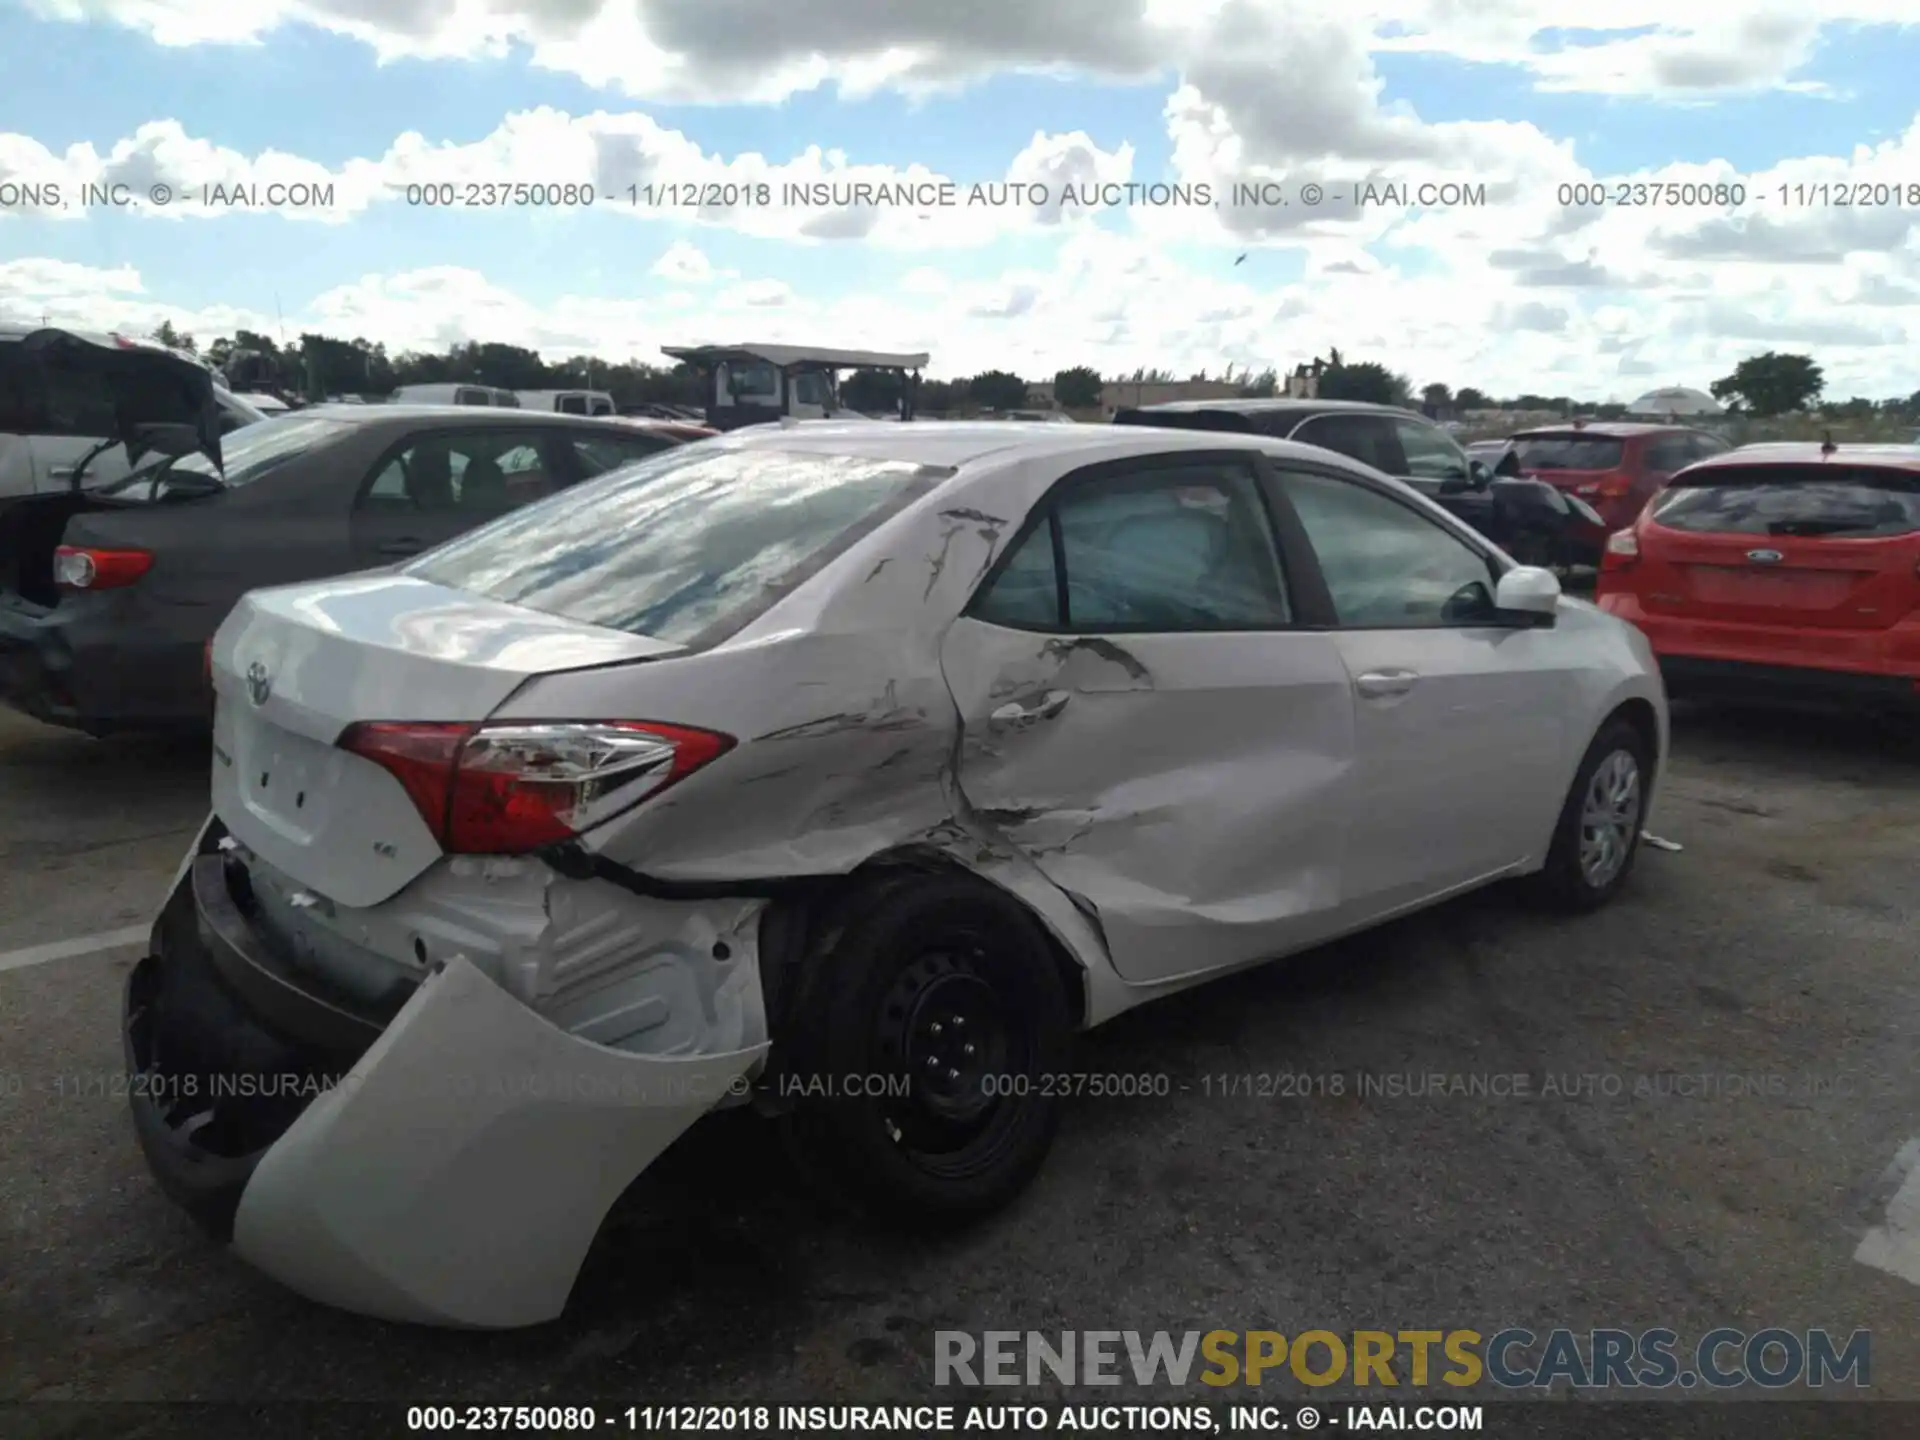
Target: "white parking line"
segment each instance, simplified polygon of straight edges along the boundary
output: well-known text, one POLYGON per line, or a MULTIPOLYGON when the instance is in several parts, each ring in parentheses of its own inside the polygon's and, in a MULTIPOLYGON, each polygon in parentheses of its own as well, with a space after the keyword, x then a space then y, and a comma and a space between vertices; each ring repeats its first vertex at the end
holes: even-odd
POLYGON ((125 947, 143 945, 150 934, 150 925, 141 925, 0 953, 0 973, 66 959, 79 958, 125 947))
POLYGON ((1884 1224, 1870 1229, 1862 1239, 1853 1257, 1856 1261, 1897 1276, 1915 1284, 1920 1284, 1920 1163, 1920 1138, 1904 1144, 1887 1170, 1887 1178, 1904 1171, 1904 1178, 1888 1203, 1884 1224))

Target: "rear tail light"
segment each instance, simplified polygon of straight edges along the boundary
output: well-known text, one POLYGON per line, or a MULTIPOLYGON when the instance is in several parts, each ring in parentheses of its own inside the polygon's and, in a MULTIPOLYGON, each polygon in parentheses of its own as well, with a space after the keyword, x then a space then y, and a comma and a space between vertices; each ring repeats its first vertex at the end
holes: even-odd
POLYGON ((1636 534, 1630 529, 1615 532, 1609 536, 1603 552, 1601 568, 1602 573, 1617 572, 1631 568, 1637 562, 1640 551, 1636 534))
POLYGON ((381 765, 401 783, 444 850, 456 854, 515 854, 570 840, 591 827, 657 794, 733 748, 734 738, 716 732, 648 722, 556 723, 480 725, 376 722, 353 725, 340 739, 341 747, 381 765))
POLYGON ((153 562, 151 553, 141 550, 110 550, 61 545, 55 550, 52 575, 57 585, 73 590, 94 590, 123 587, 135 583, 151 569, 153 562))

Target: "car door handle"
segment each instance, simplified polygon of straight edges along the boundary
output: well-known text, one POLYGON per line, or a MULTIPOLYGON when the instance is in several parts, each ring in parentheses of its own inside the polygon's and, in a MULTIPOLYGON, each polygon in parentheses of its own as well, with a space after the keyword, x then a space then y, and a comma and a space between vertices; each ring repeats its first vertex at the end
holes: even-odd
POLYGON ((425 542, 412 538, 402 538, 380 544, 377 548, 379 554, 393 556, 406 556, 420 553, 425 547, 425 542))
POLYGON ((77 465, 58 465, 50 468, 49 472, 50 478, 61 479, 71 478, 77 471, 77 465))
POLYGON ((1048 692, 1030 704, 1014 702, 1002 706, 993 711, 989 718, 992 729, 1018 729, 1057 717, 1067 705, 1071 697, 1070 692, 1056 690, 1048 692))
POLYGON ((1389 670, 1366 673, 1358 676, 1355 682, 1356 688, 1362 696, 1369 698, 1385 698, 1404 694, 1413 688, 1419 677, 1413 672, 1405 670, 1389 670))

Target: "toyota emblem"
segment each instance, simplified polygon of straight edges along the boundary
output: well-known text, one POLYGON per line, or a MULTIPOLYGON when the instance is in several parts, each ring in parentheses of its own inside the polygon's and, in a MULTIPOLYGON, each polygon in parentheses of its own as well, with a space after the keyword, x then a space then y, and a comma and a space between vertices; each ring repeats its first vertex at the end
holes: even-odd
POLYGON ((257 706, 264 705, 270 696, 272 688, 270 674, 263 662, 255 661, 250 664, 246 673, 246 681, 248 694, 253 704, 257 706))
POLYGON ((1775 564, 1783 560, 1784 556, 1780 551, 1769 549, 1756 549, 1747 552, 1747 558, 1752 562, 1758 564, 1775 564))

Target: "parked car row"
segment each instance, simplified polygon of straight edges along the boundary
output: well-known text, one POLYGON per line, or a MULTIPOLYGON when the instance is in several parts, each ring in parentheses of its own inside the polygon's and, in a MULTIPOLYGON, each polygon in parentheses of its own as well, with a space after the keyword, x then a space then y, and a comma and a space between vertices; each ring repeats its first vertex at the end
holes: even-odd
POLYGON ((156 710, 212 728, 212 805, 127 985, 122 1018, 134 1128, 162 1189, 253 1263, 311 1297, 383 1318, 475 1326, 535 1324, 558 1313, 612 1200, 692 1123, 721 1104, 752 1104, 784 1129, 807 1169, 874 1216, 944 1224, 986 1213, 1020 1193, 1048 1154, 1072 1036, 1141 1003, 1510 878, 1578 913, 1607 903, 1629 880, 1668 746, 1667 684, 1797 647, 1800 671, 1887 673, 1913 694, 1920 456, 1800 446, 1712 455, 1680 468, 1603 548, 1600 603, 1575 600, 1525 554, 1562 558, 1606 522, 1584 496, 1627 504, 1658 456, 1645 437, 1529 432, 1488 465, 1424 419, 1384 407, 1249 401, 1127 412, 1117 425, 764 424, 682 445, 684 428, 513 407, 318 406, 221 436, 210 384, 153 357, 116 364, 115 434, 136 455, 125 477, 30 495, 6 512, 0 656, 13 702, 97 731, 156 710), (850 1095, 828 1079, 886 1076, 850 1095))
POLYGON ((1383 405, 1302 399, 1245 399, 1180 402, 1122 409, 1114 423, 1260 434, 1287 438, 1334 451, 1406 482, 1526 563, 1554 567, 1597 565, 1607 532, 1603 518, 1582 498, 1541 480, 1500 476, 1490 465, 1471 456, 1444 428, 1411 411, 1383 405))
POLYGON ((158 349, 87 337, 0 350, 0 382, 8 396, 53 395, 51 403, 19 407, 0 429, 0 457, 27 456, 31 482, 0 502, 0 699, 36 718, 96 734, 168 728, 207 729, 213 708, 204 668, 205 646, 236 600, 251 588, 389 565, 579 482, 712 432, 684 424, 525 411, 396 405, 312 406, 229 430, 230 403, 205 370, 158 349), (124 452, 118 465, 80 462, 109 450, 124 452), (68 405, 69 394, 93 394, 93 409, 68 405))

